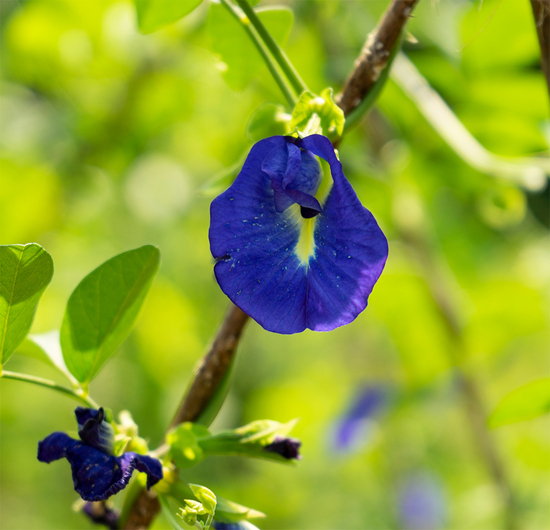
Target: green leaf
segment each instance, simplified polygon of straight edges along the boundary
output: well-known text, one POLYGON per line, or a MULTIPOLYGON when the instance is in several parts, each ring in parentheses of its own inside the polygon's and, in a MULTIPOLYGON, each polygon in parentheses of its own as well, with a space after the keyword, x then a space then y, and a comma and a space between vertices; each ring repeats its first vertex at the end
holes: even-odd
POLYGON ((160 256, 158 249, 150 244, 142 247, 120 254, 105 262, 85 277, 70 296, 61 329, 61 345, 66 365, 79 382, 87 383, 93 379, 106 361, 110 358, 118 347, 129 335, 153 278, 159 266, 160 256))
POLYGON ((31 326, 37 305, 43 292, 52 279, 53 273, 53 261, 50 255, 39 245, 34 243, 23 245, 14 245, 0 246, 0 351, 2 364, 8 360, 25 338, 31 326))
POLYGON ((208 429, 204 426, 188 422, 186 422, 177 426, 169 432, 166 438, 166 442, 170 447, 170 456, 179 468, 187 468, 197 464, 204 459, 204 454, 202 449, 199 444, 199 440, 210 436, 208 429))
POLYGON ((138 26, 141 32, 145 34, 151 33, 165 26, 175 22, 186 16, 199 6, 202 0, 134 0, 137 12, 138 26))
POLYGON ((60 342, 60 334, 58 330, 54 330, 46 333, 29 335, 17 349, 17 353, 29 356, 41 361, 58 370, 72 382, 77 382, 69 371, 65 363, 61 349, 60 342))
POLYGON ((276 135, 284 135, 290 133, 289 122, 291 117, 285 110, 283 106, 272 103, 268 103, 259 107, 253 114, 248 122, 246 129, 246 133, 249 139, 254 143, 265 138, 276 135))
POLYGON ((312 92, 306 91, 302 94, 293 111, 290 123, 290 130, 298 129, 298 131, 304 135, 317 134, 322 134, 333 140, 340 137, 343 132, 345 121, 343 110, 334 103, 333 98, 332 88, 329 87, 322 91, 319 97, 312 92))
POLYGON ((550 378, 537 380, 515 390, 503 398, 491 416, 488 421, 489 426, 493 428, 512 423, 537 417, 550 412, 550 378))
MULTIPOLYGON (((259 53, 241 25, 229 12, 223 5, 212 3, 207 23, 207 29, 211 39, 213 52, 219 56, 220 62, 219 66, 227 83, 235 90, 243 90, 257 74, 263 65, 263 60, 259 53)), ((283 46, 286 42, 293 22, 293 12, 289 9, 282 6, 257 9, 258 16, 279 45, 283 46)))

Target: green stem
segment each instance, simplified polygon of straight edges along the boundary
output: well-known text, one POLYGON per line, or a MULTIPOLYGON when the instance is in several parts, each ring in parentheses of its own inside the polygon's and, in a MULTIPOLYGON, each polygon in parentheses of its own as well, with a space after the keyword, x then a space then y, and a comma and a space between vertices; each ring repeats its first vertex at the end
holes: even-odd
POLYGON ((8 371, 2 371, 1 378, 23 381, 52 389, 69 396, 92 408, 99 408, 99 405, 90 397, 86 395, 81 395, 74 390, 63 386, 49 380, 34 376, 8 371))
POLYGON ((292 86, 297 96, 308 89, 308 88, 286 55, 265 27, 254 10, 250 5, 247 0, 235 0, 246 15, 267 48, 275 59, 292 86))
POLYGON ((242 11, 235 6, 230 0, 221 0, 222 3, 242 26, 247 33, 262 57, 274 79, 286 98, 291 109, 295 106, 297 99, 287 81, 268 52, 255 29, 251 27, 249 17, 243 15, 242 11))

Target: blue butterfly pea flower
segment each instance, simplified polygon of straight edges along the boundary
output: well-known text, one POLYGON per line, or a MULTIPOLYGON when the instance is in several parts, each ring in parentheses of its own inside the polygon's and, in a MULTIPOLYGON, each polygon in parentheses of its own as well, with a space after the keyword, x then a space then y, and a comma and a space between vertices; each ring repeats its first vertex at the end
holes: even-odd
POLYGON ((303 139, 279 136, 264 139, 253 146, 239 175, 231 187, 212 202, 209 236, 212 255, 217 261, 214 272, 222 291, 239 307, 269 331, 286 334, 301 332, 307 328, 318 331, 328 331, 351 322, 365 309, 370 294, 384 267, 388 253, 387 240, 370 212, 363 207, 345 176, 330 141, 322 135, 312 135, 303 139), (324 159, 330 166, 332 185, 326 194, 318 194, 322 176, 321 167, 316 157, 324 159))
POLYGON ((162 479, 163 475, 161 462, 157 459, 131 452, 125 453, 119 457, 113 455, 114 431, 111 425, 105 421, 104 409, 97 410, 78 407, 75 411, 79 427, 79 441, 62 432, 55 432, 48 436, 38 444, 38 460, 47 463, 64 458, 68 460, 71 466, 74 488, 85 501, 97 501, 104 500, 124 489, 130 480, 134 469, 147 474, 147 489, 162 479))

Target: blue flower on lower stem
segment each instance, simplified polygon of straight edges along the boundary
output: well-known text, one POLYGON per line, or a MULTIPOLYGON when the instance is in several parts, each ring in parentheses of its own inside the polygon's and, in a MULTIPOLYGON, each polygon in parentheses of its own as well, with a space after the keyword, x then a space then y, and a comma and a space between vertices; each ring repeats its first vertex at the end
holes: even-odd
POLYGON ((74 487, 83 499, 89 501, 97 501, 104 500, 124 489, 130 480, 134 469, 147 474, 147 489, 162 479, 163 475, 161 462, 157 459, 131 452, 125 453, 119 457, 113 456, 114 431, 111 425, 105 421, 103 408, 98 410, 79 407, 74 411, 78 422, 80 440, 76 440, 61 432, 54 432, 38 444, 38 461, 49 463, 65 457, 71 465, 74 487))
POLYGON ((231 187, 212 202, 209 236, 212 255, 217 261, 214 271, 222 291, 239 307, 267 330, 287 334, 300 332, 307 328, 318 331, 327 331, 352 322, 367 306, 368 298, 385 265, 388 253, 387 240, 370 212, 363 207, 345 176, 330 141, 322 135, 312 135, 302 139, 291 137, 276 136, 264 139, 253 146, 239 175, 231 187), (317 156, 329 163, 333 183, 326 193, 318 193, 323 174, 317 156))

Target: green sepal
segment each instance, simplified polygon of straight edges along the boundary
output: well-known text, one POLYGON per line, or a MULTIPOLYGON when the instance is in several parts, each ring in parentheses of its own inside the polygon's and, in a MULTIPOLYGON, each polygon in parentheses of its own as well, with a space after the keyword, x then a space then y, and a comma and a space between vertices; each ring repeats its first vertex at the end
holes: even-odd
POLYGON ((204 452, 200 444, 200 440, 211 436, 207 428, 201 425, 189 422, 185 422, 177 426, 168 433, 166 437, 166 443, 170 446, 169 455, 174 461, 179 468, 187 468, 197 464, 205 458, 204 452))
POLYGON ((215 515, 215 520, 228 524, 266 517, 264 513, 247 507, 221 497, 217 497, 217 505, 215 515))
MULTIPOLYGON (((199 504, 201 504, 205 514, 215 515, 216 508, 217 502, 216 495, 209 489, 203 486, 194 484, 188 484, 195 496, 198 500, 199 504)), ((200 511, 197 513, 202 514, 200 511)))
POLYGON ((222 432, 212 436, 201 439, 199 443, 203 451, 204 457, 212 455, 236 455, 257 458, 279 462, 292 465, 296 463, 294 460, 285 458, 277 453, 265 450, 264 448, 275 440, 276 437, 285 437, 297 422, 297 420, 293 420, 285 424, 270 420, 259 420, 234 430, 222 432))
POLYGON ((319 96, 308 90, 302 93, 293 111, 289 125, 291 131, 296 130, 303 136, 308 136, 312 134, 321 134, 333 141, 340 137, 343 133, 345 121, 343 110, 334 103, 332 87, 327 87, 319 96))
POLYGON ((53 277, 53 261, 48 252, 35 242, 23 245, 10 245, 0 246, 0 366, 8 361, 29 332, 40 297, 53 277))

